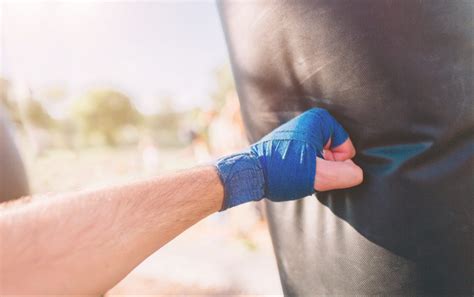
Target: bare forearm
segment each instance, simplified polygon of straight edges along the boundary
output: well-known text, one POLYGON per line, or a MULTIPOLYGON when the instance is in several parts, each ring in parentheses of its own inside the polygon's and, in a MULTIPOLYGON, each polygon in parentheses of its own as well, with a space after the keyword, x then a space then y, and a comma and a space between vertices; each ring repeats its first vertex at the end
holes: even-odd
POLYGON ((98 294, 104 292, 115 284, 149 255, 195 223, 220 209, 223 197, 223 189, 215 169, 211 165, 128 185, 95 191, 73 193, 40 199, 18 207, 8 207, 0 212, 1 260, 1 278, 2 293, 43 293, 98 294))
POLYGON ((274 130, 246 151, 221 158, 213 165, 119 187, 101 190, 68 194, 34 201, 0 210, 0 266, 0 293, 63 294, 101 294, 115 284, 144 259, 190 226, 213 212, 266 198, 276 202, 292 200, 312 194, 315 189, 321 191, 351 187, 362 183, 362 170, 350 160, 355 154, 355 148, 342 126, 326 110, 314 108, 298 116, 274 130), (320 158, 315 162, 318 152, 324 147, 325 160, 320 158))

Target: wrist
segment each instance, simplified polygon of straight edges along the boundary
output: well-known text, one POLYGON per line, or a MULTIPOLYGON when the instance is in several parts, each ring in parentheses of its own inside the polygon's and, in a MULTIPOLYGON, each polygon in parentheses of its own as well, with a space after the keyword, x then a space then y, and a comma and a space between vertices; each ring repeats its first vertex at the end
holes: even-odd
POLYGON ((258 201, 262 199, 264 195, 265 185, 264 173, 261 165, 256 155, 250 151, 246 151, 217 159, 215 166, 216 168, 224 189, 224 197, 221 211, 250 201, 258 201))

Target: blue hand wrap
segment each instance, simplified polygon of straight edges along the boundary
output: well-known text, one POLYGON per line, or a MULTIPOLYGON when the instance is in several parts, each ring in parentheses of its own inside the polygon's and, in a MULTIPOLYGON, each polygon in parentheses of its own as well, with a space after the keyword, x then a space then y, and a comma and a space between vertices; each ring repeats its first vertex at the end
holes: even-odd
POLYGON ((314 193, 314 181, 316 170, 316 156, 322 157, 323 146, 331 139, 331 148, 337 147, 347 139, 348 135, 342 127, 325 109, 315 108, 305 112, 277 128, 256 143, 251 146, 250 150, 219 159, 216 163, 217 168, 225 190, 225 196, 222 210, 250 201, 257 201, 265 197, 273 201, 287 201, 301 198, 314 193))

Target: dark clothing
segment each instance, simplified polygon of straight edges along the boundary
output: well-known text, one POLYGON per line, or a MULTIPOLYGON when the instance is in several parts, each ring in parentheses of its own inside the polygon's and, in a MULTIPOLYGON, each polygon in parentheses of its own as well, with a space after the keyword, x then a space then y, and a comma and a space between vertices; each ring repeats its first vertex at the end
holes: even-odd
POLYGON ((311 296, 318 294, 421 294, 472 295, 473 265, 472 261, 474 140, 473 87, 473 1, 417 1, 353 0, 263 1, 222 1, 220 9, 248 137, 254 142, 283 122, 312 107, 321 107, 329 110, 348 132, 357 150, 355 161, 364 169, 364 184, 354 188, 323 193, 294 202, 267 203, 268 217, 284 292, 288 295, 311 296))

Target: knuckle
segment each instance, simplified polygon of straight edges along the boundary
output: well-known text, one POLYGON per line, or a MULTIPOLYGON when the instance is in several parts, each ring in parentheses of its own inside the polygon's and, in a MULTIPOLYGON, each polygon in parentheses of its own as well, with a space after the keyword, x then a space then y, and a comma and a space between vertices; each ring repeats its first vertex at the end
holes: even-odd
POLYGON ((326 109, 318 107, 316 107, 312 109, 314 113, 322 115, 324 114, 325 115, 329 114, 329 113, 326 109))

